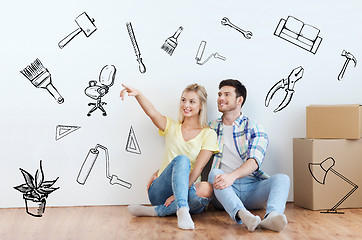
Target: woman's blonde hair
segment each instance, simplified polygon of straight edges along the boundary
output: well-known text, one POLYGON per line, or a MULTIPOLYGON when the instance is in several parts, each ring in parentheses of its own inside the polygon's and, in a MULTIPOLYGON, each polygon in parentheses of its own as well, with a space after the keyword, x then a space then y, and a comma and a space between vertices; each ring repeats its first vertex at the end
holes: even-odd
MULTIPOLYGON (((193 92, 197 93, 198 96, 201 104, 201 108, 199 114, 199 123, 202 128, 204 128, 208 127, 207 118, 207 94, 206 89, 202 86, 195 83, 187 86, 183 91, 181 95, 181 97, 184 92, 193 92)), ((179 122, 182 123, 184 122, 184 116, 183 116, 181 107, 180 105, 179 114, 179 122)))

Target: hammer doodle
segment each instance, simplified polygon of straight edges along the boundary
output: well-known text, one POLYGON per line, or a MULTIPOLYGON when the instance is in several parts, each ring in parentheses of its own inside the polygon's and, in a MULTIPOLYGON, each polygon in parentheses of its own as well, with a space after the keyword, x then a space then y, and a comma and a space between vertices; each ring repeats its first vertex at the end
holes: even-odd
POLYGON ((171 56, 172 56, 173 53, 178 44, 177 39, 181 32, 182 32, 183 28, 181 25, 176 32, 175 31, 174 35, 166 39, 165 43, 161 46, 161 50, 162 49, 171 56))
POLYGON ((250 39, 252 36, 253 35, 251 31, 247 31, 242 29, 235 25, 231 23, 229 19, 226 17, 224 17, 223 19, 222 17, 221 24, 225 26, 229 26, 234 29, 238 31, 243 34, 243 35, 246 39, 250 39))
POLYGON ((132 45, 134 49, 135 54, 137 58, 137 60, 139 64, 139 70, 141 73, 145 73, 146 72, 146 68, 143 62, 142 61, 141 54, 137 43, 133 29, 131 22, 127 22, 126 25, 128 32, 129 35, 131 40, 132 45))
POLYGON ((207 59, 202 62, 201 61, 206 45, 206 41, 201 41, 201 42, 198 49, 195 59, 197 64, 202 65, 206 63, 212 57, 220 59, 224 61, 226 60, 226 58, 218 54, 217 52, 210 55, 207 59))
POLYGON ((294 93, 294 87, 296 82, 303 77, 304 69, 300 66, 296 68, 292 70, 292 71, 286 79, 283 79, 277 82, 269 91, 266 97, 265 102, 265 106, 268 107, 271 99, 272 99, 275 93, 280 89, 285 89, 286 94, 283 100, 279 106, 274 110, 274 114, 275 113, 285 108, 290 102, 294 93))
POLYGON ((86 37, 88 37, 94 32, 97 30, 96 25, 95 27, 94 22, 95 20, 90 18, 87 14, 88 13, 84 12, 78 16, 75 20, 77 24, 79 27, 59 42, 58 45, 61 49, 67 45, 70 41, 80 33, 82 32, 84 33, 86 37))
POLYGON ((87 116, 91 116, 91 113, 98 109, 99 109, 103 112, 102 116, 107 116, 107 114, 103 106, 107 104, 106 102, 102 102, 101 98, 105 96, 108 92, 110 87, 113 85, 116 73, 116 69, 115 66, 111 65, 107 65, 102 68, 102 69, 99 75, 99 85, 96 85, 97 81, 93 80, 89 81, 89 85, 88 86, 85 90, 85 94, 96 101, 95 103, 91 103, 87 104, 90 106, 94 106, 87 114, 87 116))
POLYGON ((52 83, 51 75, 47 68, 46 69, 38 58, 35 61, 22 70, 20 71, 36 88, 40 88, 47 89, 48 91, 60 105, 64 102, 64 99, 59 93, 52 83))
POLYGON ((356 67, 357 63, 357 60, 356 59, 351 53, 344 50, 343 50, 341 54, 341 56, 347 57, 346 58, 346 60, 341 71, 338 76, 338 80, 340 81, 343 77, 347 67, 351 59, 354 63, 354 67, 356 67))
POLYGON ((55 140, 58 140, 75 131, 79 129, 81 127, 77 126, 71 126, 61 125, 57 125, 56 128, 56 133, 55 140))
POLYGON ((26 208, 26 212, 30 215, 36 217, 42 217, 45 210, 46 200, 49 194, 60 188, 58 187, 52 187, 58 179, 57 177, 55 180, 49 181, 44 181, 44 173, 42 167, 42 162, 40 159, 40 169, 35 172, 35 178, 28 172, 21 168, 20 169, 25 181, 25 183, 13 188, 23 193, 23 199, 25 200, 26 208))
POLYGON ((132 126, 131 126, 128 137, 126 147, 126 151, 133 153, 140 154, 141 154, 141 151, 137 140, 132 126))
POLYGON ((322 39, 319 35, 320 30, 317 28, 307 24, 292 16, 288 16, 287 20, 281 19, 276 29, 275 30, 274 35, 279 37, 300 47, 314 54, 316 53, 322 40, 322 39))
POLYGON ((129 189, 132 187, 132 184, 118 178, 118 176, 114 175, 110 175, 109 160, 109 156, 108 149, 104 146, 97 144, 95 147, 90 149, 83 163, 79 173, 76 181, 80 184, 84 185, 96 161, 99 154, 99 152, 98 148, 102 149, 104 151, 106 160, 106 177, 110 180, 110 184, 112 185, 117 184, 121 186, 125 187, 129 189))

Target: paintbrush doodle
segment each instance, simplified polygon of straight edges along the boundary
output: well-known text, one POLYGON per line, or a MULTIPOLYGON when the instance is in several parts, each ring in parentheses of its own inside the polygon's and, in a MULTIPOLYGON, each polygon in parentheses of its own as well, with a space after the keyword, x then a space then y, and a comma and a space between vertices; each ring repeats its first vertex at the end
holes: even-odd
POLYGON ((56 101, 60 104, 64 102, 64 98, 60 95, 56 88, 53 86, 52 81, 51 75, 47 68, 46 69, 38 58, 35 61, 20 71, 36 88, 42 88, 48 90, 49 93, 53 96, 56 101))
POLYGON ((141 73, 145 73, 146 72, 146 68, 142 60, 140 51, 136 40, 132 25, 130 22, 127 22, 126 24, 127 30, 131 40, 132 45, 134 49, 135 54, 137 58, 137 60, 139 64, 139 70, 141 73))
POLYGON ((231 23, 229 19, 226 17, 224 17, 223 19, 222 17, 221 24, 225 26, 229 26, 234 29, 238 31, 243 34, 243 36, 247 39, 251 39, 251 38, 253 35, 251 31, 247 31, 242 29, 235 25, 231 23))
POLYGON ((126 188, 130 189, 132 186, 132 184, 123 180, 119 179, 118 176, 114 175, 110 175, 109 159, 109 155, 108 150, 107 148, 99 144, 98 143, 95 147, 90 149, 83 163, 79 173, 76 181, 80 184, 84 185, 99 155, 99 151, 98 148, 103 150, 105 154, 106 162, 106 179, 107 177, 110 181, 111 186, 112 185, 117 184, 126 188))
POLYGON ((274 110, 274 114, 275 113, 285 108, 290 102, 294 93, 294 91, 295 83, 303 77, 304 69, 300 66, 296 68, 292 70, 292 71, 286 79, 283 79, 277 82, 269 91, 266 97, 265 102, 265 106, 268 107, 271 100, 276 92, 281 89, 284 89, 286 93, 284 98, 280 105, 274 110))
POLYGON ((203 61, 201 62, 202 57, 206 46, 206 41, 201 41, 201 42, 198 49, 195 59, 197 64, 199 65, 203 65, 212 57, 220 59, 224 61, 226 60, 226 58, 218 54, 217 52, 212 54, 207 58, 203 61))
POLYGON ((30 215, 36 217, 42 217, 45 210, 46 200, 49 194, 60 188, 58 187, 52 187, 58 179, 57 177, 55 180, 49 181, 44 181, 44 173, 42 167, 42 162, 40 159, 40 169, 36 171, 36 173, 34 177, 28 172, 20 168, 20 170, 24 178, 25 183, 13 188, 23 193, 23 199, 25 200, 26 208, 26 212, 30 215))
POLYGON ((132 126, 131 126, 128 137, 126 147, 126 151, 133 153, 140 154, 141 154, 141 151, 137 140, 132 126))
POLYGON ((75 21, 79 27, 59 42, 58 45, 61 49, 67 45, 70 41, 80 33, 82 32, 84 33, 86 37, 88 37, 94 32, 98 29, 96 27, 94 24, 95 20, 89 17, 86 12, 84 12, 78 16, 75 20, 75 21))
POLYGON ((71 126, 61 125, 57 125, 56 128, 56 133, 55 140, 58 140, 79 129, 81 127, 77 126, 71 126))
POLYGON ((89 103, 88 105, 93 107, 87 114, 87 116, 91 116, 91 113, 98 109, 99 109, 103 112, 103 116, 107 116, 107 114, 103 106, 107 104, 106 102, 102 102, 102 97, 104 97, 108 92, 110 87, 113 85, 116 73, 116 69, 115 66, 111 65, 107 65, 102 68, 102 69, 99 75, 99 85, 97 85, 97 81, 93 80, 89 81, 89 85, 88 86, 85 90, 85 95, 97 101, 94 103, 89 103))
POLYGON ((356 67, 357 63, 357 60, 351 53, 344 50, 343 50, 341 54, 341 56, 347 57, 346 58, 346 59, 342 69, 338 76, 338 80, 340 81, 343 77, 347 67, 351 59, 354 63, 354 67, 356 67))
POLYGON ((181 25, 176 32, 175 31, 174 35, 166 39, 165 43, 161 46, 161 50, 162 49, 171 56, 173 56, 172 55, 178 44, 177 38, 178 38, 183 29, 183 28, 181 25))
POLYGON ((294 17, 288 16, 287 20, 281 19, 276 29, 275 30, 274 35, 279 37, 300 47, 314 54, 316 53, 321 43, 322 39, 319 35, 320 31, 319 29, 313 26, 306 24, 298 19, 294 17))

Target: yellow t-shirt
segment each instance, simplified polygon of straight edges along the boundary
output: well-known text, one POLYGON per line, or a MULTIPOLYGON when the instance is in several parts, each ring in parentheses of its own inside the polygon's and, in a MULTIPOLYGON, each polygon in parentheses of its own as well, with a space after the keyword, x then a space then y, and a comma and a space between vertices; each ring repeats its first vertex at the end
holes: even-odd
POLYGON ((206 128, 202 129, 200 133, 194 138, 188 141, 185 141, 182 135, 181 128, 181 123, 175 121, 168 117, 167 118, 167 123, 166 127, 164 131, 159 130, 159 134, 165 137, 165 148, 162 165, 159 170, 158 175, 159 177, 162 172, 172 160, 176 157, 180 155, 184 155, 188 157, 190 161, 191 165, 191 171, 192 171, 197 158, 201 150, 209 150, 215 153, 219 151, 217 143, 217 136, 214 130, 210 128, 206 128))

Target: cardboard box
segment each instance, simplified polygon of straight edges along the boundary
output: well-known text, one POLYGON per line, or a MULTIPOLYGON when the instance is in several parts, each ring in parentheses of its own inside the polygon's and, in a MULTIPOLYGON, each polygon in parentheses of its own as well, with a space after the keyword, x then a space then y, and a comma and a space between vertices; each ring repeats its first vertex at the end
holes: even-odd
POLYGON ((330 138, 335 139, 358 139, 362 137, 362 106, 357 104, 352 104, 350 105, 311 105, 306 107, 306 134, 307 138, 312 139, 326 139, 330 138))
POLYGON ((294 194, 294 204, 308 209, 315 210, 331 209, 353 189, 357 186, 359 187, 336 209, 343 208, 362 208, 362 139, 355 140, 337 139, 313 139, 295 138, 293 141, 293 172, 294 194))

